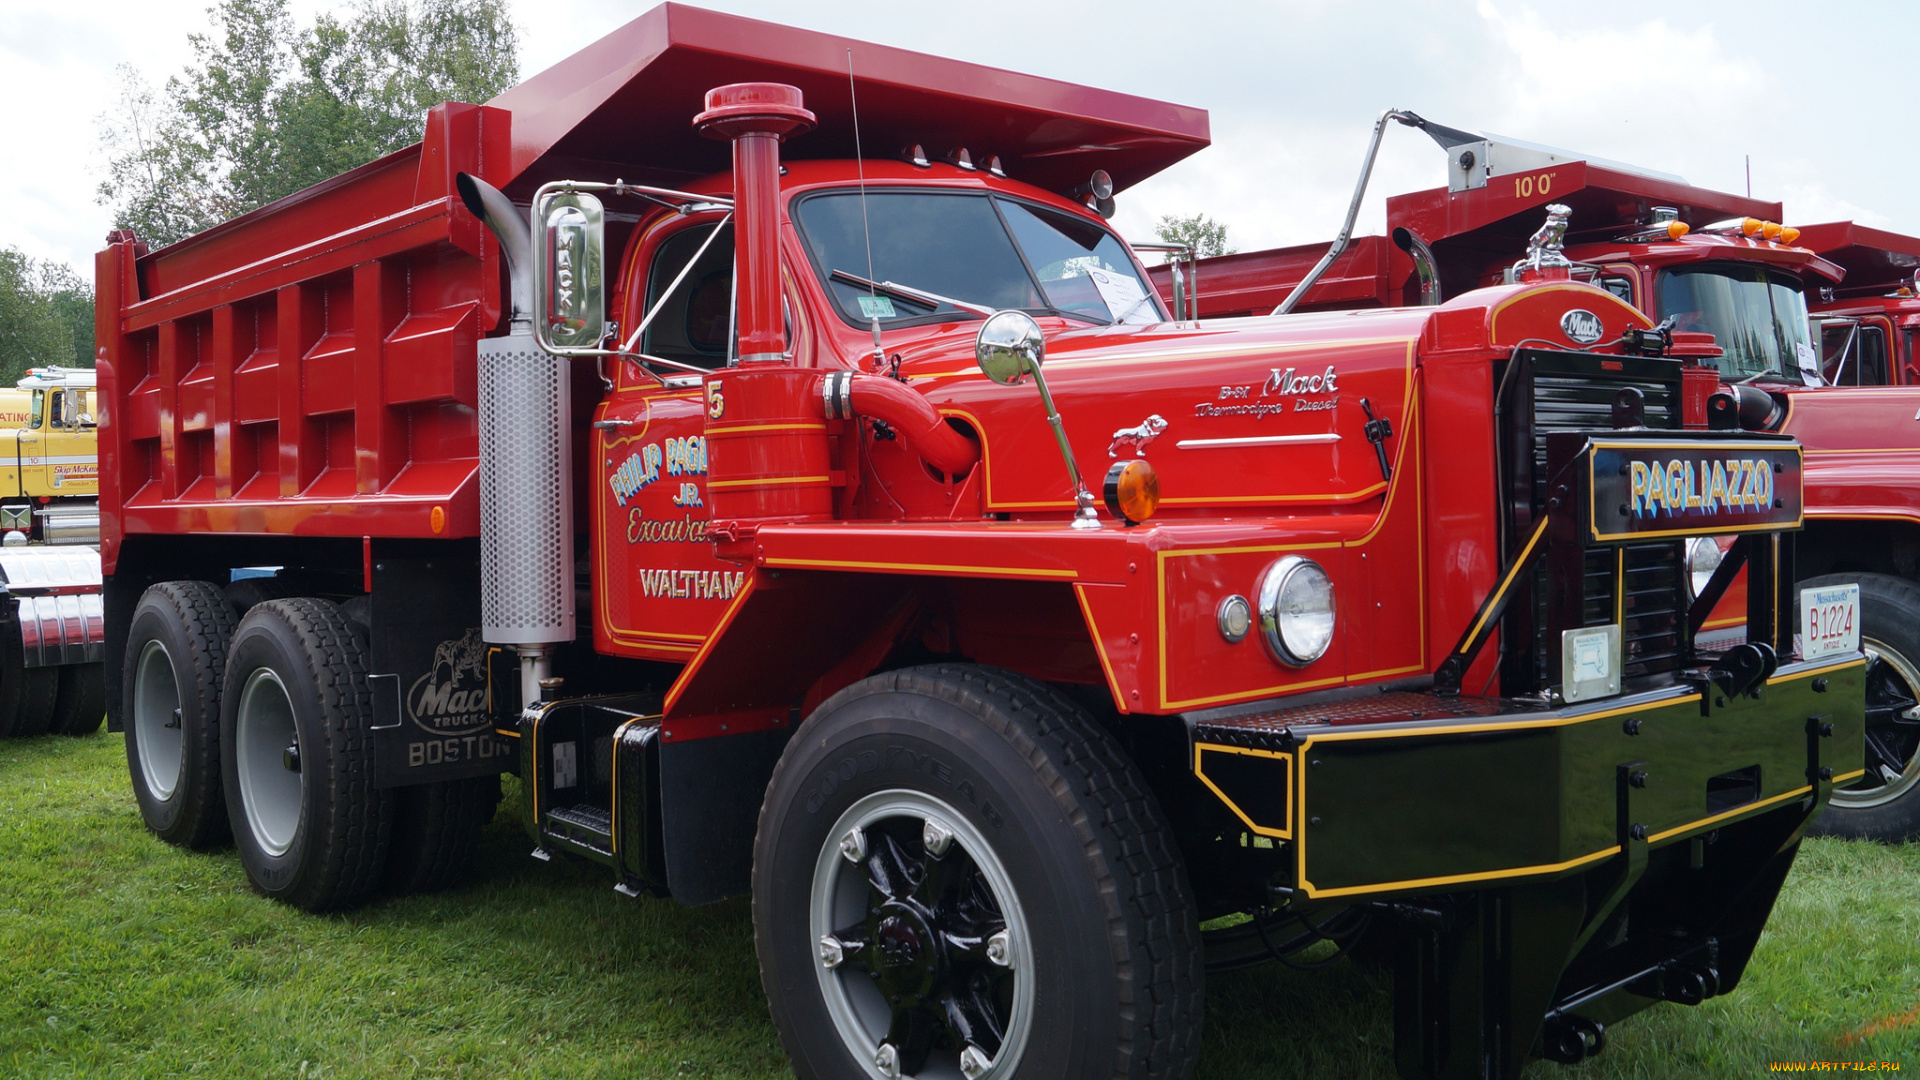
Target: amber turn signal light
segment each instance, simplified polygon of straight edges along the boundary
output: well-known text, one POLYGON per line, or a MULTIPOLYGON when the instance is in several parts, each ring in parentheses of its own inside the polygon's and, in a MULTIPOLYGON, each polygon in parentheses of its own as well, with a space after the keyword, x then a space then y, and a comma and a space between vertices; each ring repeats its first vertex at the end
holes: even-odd
POLYGON ((1158 475, 1149 462, 1143 458, 1115 463, 1109 470, 1104 481, 1104 501, 1110 512, 1130 525, 1135 525, 1149 518, 1156 512, 1160 499, 1158 475))

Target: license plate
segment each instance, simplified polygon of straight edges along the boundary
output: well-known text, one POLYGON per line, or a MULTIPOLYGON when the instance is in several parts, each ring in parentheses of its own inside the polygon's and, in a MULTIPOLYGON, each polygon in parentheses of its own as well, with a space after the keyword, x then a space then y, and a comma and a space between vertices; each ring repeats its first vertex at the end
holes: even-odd
POLYGON ((1833 655, 1858 651, 1860 647, 1859 585, 1850 585, 1803 589, 1800 596, 1801 622, 1799 642, 1802 659, 1810 661, 1833 655))

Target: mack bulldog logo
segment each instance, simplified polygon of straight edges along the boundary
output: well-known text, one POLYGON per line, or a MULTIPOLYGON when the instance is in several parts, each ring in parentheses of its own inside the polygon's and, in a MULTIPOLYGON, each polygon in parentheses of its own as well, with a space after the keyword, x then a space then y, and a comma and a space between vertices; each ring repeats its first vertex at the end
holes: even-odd
POLYGON ((486 661, 487 647, 478 628, 472 628, 460 639, 441 642, 436 646, 432 666, 408 691, 406 705, 413 723, 436 736, 460 734, 489 725, 486 661))
POLYGON ((1604 327, 1598 316, 1591 312, 1583 309, 1574 309, 1564 313, 1560 320, 1560 327, 1567 338, 1574 343, 1582 345, 1590 345, 1600 341, 1604 334, 1604 327))

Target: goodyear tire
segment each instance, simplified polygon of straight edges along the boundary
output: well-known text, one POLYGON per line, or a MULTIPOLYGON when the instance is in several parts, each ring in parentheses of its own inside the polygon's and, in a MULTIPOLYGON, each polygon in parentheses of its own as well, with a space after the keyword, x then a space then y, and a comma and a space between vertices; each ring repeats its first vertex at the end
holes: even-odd
POLYGON ((58 682, 51 728, 52 733, 74 737, 90 735, 99 729, 105 713, 104 665, 99 663, 65 665, 57 668, 58 682))
POLYGON ((228 819, 248 878, 260 892, 310 912, 347 907, 367 897, 380 880, 387 852, 390 793, 376 788, 371 734, 372 708, 363 647, 338 607, 324 600, 299 598, 268 601, 254 607, 232 635, 220 729, 228 819))
POLYGON ((1826 575, 1801 581, 1801 588, 1859 583, 1861 591, 1861 644, 1869 659, 1867 674, 1867 776, 1834 790, 1831 802, 1809 831, 1816 834, 1894 842, 1920 838, 1920 750, 1920 605, 1920 585, 1889 575, 1859 573, 1826 575))
POLYGON ((391 893, 402 894, 437 891, 460 881, 471 868, 478 851, 482 830, 491 821, 500 799, 501 787, 497 774, 402 787, 393 791, 392 821, 385 888, 391 893))
POLYGON ((167 843, 190 848, 207 848, 224 842, 228 835, 221 784, 219 723, 224 670, 234 620, 217 587, 203 581, 178 581, 155 584, 142 595, 130 623, 122 679, 126 753, 132 785, 145 825, 167 843))
POLYGON ((753 912, 762 979, 784 1046, 804 1079, 963 1076, 971 1080, 1185 1077, 1194 1065, 1202 1013, 1202 959, 1193 904, 1181 859, 1156 802, 1115 742, 1073 703, 1044 684, 998 669, 937 664, 864 679, 827 700, 795 734, 773 775, 760 817, 753 869, 753 912))

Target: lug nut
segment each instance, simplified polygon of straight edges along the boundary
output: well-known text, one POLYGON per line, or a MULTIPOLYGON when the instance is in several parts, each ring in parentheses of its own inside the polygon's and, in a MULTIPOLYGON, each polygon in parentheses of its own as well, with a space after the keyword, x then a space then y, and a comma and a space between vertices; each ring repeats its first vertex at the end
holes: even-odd
POLYGON ((987 957, 993 964, 1010 969, 1013 965, 1010 937, 1006 929, 992 935, 988 940, 986 948, 987 957))
POLYGON ((293 773, 300 773, 300 753, 297 740, 287 746, 283 752, 283 765, 286 770, 293 773))
POLYGON ((823 966, 830 970, 838 967, 844 960, 844 947, 838 939, 831 935, 823 935, 820 940, 819 947, 820 958, 823 966))
POLYGON ((942 857, 953 839, 953 832, 940 823, 932 819, 927 819, 923 826, 923 845, 927 853, 934 858, 942 857))
POLYGON ((874 1062, 879 1071, 890 1080, 897 1080, 901 1075, 898 1060, 898 1051, 891 1043, 882 1043, 878 1048, 874 1058, 874 1062))
POLYGON ((862 829, 854 827, 840 840, 839 849, 842 855, 850 861, 857 863, 863 860, 867 853, 867 843, 862 829))
POLYGON ((991 1067, 991 1060, 975 1045, 967 1044, 960 1054, 959 1065, 962 1073, 969 1080, 977 1080, 991 1067))

